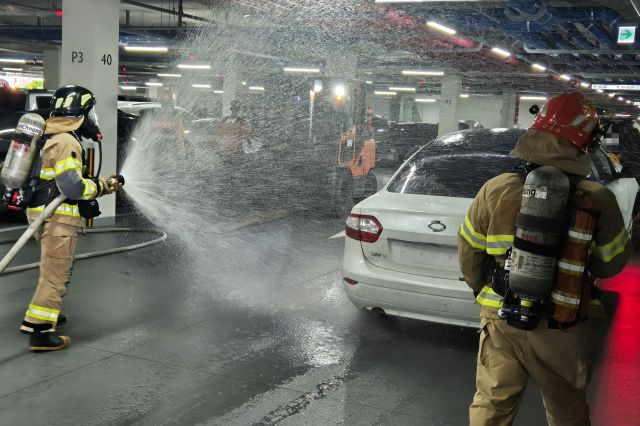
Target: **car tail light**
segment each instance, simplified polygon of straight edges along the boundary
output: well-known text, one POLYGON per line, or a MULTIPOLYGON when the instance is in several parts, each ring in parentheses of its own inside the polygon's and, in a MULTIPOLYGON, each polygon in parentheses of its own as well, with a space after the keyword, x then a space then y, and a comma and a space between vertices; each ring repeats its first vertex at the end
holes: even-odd
POLYGON ((343 280, 346 284, 352 285, 356 285, 358 282, 358 281, 348 278, 344 277, 343 280))
POLYGON ((374 216, 364 215, 352 214, 347 217, 346 224, 345 234, 349 237, 356 240, 371 243, 373 243, 377 241, 383 229, 381 224, 374 216))

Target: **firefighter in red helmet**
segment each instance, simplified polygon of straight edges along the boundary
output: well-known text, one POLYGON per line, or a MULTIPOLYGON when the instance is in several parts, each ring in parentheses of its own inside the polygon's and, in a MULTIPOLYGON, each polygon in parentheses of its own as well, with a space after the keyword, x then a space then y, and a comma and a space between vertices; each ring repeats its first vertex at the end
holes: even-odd
POLYGON ((601 311, 593 278, 611 277, 622 271, 630 252, 629 237, 615 197, 606 187, 586 178, 590 171, 588 150, 601 130, 596 108, 580 93, 566 93, 552 98, 539 112, 532 126, 518 141, 511 154, 524 162, 517 172, 504 173, 486 182, 476 196, 460 229, 458 240, 459 262, 465 281, 475 291, 477 303, 481 305, 481 329, 477 362, 476 391, 470 410, 470 425, 512 425, 529 377, 540 387, 549 425, 589 425, 589 413, 585 392, 589 376, 591 332, 592 321, 601 311), (523 213, 525 207, 538 203, 543 206, 552 189, 536 192, 530 189, 535 177, 543 176, 541 170, 551 170, 566 183, 563 210, 566 223, 546 221, 523 213), (548 295, 533 297, 515 291, 517 273, 528 267, 533 273, 528 278, 542 282, 549 287, 548 295), (528 237, 554 230, 561 237, 551 249, 539 250, 543 245, 528 237), (521 262, 523 250, 532 259, 552 259, 548 263, 521 262), (539 227, 538 234, 521 231, 527 226, 539 227))

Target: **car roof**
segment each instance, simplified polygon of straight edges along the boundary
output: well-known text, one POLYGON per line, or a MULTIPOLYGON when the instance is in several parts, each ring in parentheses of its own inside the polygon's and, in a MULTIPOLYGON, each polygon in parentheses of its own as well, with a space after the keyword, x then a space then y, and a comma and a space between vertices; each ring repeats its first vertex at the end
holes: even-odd
POLYGON ((470 129, 453 132, 442 136, 427 144, 424 149, 434 150, 440 152, 450 150, 460 152, 483 152, 506 153, 510 152, 514 147, 517 141, 527 130, 523 129, 491 128, 493 129, 470 129), (442 150, 436 148, 441 146, 442 150))

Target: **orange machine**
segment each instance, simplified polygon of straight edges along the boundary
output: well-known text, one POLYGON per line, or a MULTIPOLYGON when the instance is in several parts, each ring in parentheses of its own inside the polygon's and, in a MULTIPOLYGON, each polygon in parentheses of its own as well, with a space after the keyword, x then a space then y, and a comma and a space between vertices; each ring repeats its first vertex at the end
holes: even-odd
POLYGON ((365 176, 375 167, 376 153, 376 143, 373 137, 371 122, 373 111, 372 107, 367 107, 366 118, 366 124, 364 128, 364 134, 362 142, 358 144, 358 121, 345 132, 341 132, 339 140, 338 153, 338 166, 341 168, 346 168, 350 169, 352 178, 365 176))

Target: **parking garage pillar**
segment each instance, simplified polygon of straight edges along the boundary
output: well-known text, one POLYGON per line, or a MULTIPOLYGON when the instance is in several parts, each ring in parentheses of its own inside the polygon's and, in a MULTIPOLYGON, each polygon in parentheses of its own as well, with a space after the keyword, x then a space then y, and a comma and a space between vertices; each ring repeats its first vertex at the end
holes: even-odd
POLYGON ((506 128, 512 128, 516 125, 517 121, 516 113, 517 107, 518 102, 517 93, 513 91, 504 91, 502 98, 501 121, 501 127, 506 128))
MULTIPOLYGON (((116 170, 117 126, 117 102, 119 22, 120 0, 63 0, 61 85, 73 84, 84 86, 93 92, 97 100, 96 110, 99 118, 99 123, 104 136, 103 145, 102 173, 107 175, 116 170)), ((115 195, 109 195, 100 199, 102 217, 115 215, 115 195)))
POLYGON ((230 58, 223 64, 223 91, 222 114, 223 117, 229 116, 231 112, 231 104, 238 96, 239 85, 241 84, 241 80, 238 67, 234 58, 230 58))
POLYGON ((60 77, 61 73, 61 57, 62 53, 60 48, 55 48, 51 49, 45 49, 43 52, 43 67, 44 87, 45 89, 54 90, 61 86, 61 81, 60 77))
POLYGON ((443 77, 441 85, 441 96, 439 106, 439 121, 438 136, 458 130, 458 105, 459 99, 462 89, 462 80, 461 76, 454 74, 443 77))

